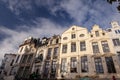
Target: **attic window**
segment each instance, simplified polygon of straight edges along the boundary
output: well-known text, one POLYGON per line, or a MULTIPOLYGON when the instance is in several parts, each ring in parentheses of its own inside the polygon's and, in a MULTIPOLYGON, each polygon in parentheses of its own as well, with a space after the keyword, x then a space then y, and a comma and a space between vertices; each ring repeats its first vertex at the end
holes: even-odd
POLYGON ((72 30, 75 30, 75 28, 72 28, 72 30))
POLYGON ((102 33, 102 35, 105 35, 105 33, 102 33))
POLYGON ((108 29, 108 32, 111 32, 111 29, 108 29))
POLYGON ((67 40, 68 38, 67 37, 63 37, 63 40, 67 40))
POLYGON ((90 36, 93 37, 93 35, 90 36))
POLYGON ((84 37, 85 35, 84 34, 80 34, 79 37, 84 37))

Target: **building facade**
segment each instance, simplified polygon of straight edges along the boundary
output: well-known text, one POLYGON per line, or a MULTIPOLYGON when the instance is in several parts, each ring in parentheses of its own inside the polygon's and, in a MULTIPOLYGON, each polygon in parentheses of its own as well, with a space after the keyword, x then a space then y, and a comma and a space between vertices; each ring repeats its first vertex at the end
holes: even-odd
POLYGON ((29 76, 32 72, 32 70, 34 59, 36 55, 37 49, 37 44, 39 44, 39 39, 36 39, 31 37, 27 39, 23 42, 24 43, 19 46, 18 54, 14 63, 14 71, 17 71, 15 77, 19 79, 20 78, 29 78, 29 76))
POLYGON ((14 73, 18 79, 19 78, 23 77, 24 78, 29 78, 31 74, 36 74, 38 79, 64 79, 78 79, 83 77, 87 77, 98 80, 101 79, 105 80, 107 79, 111 79, 113 75, 114 76, 120 79, 120 27, 117 22, 113 21, 115 22, 111 22, 112 27, 105 30, 103 30, 100 26, 95 24, 89 32, 87 28, 86 28, 78 26, 72 26, 61 34, 61 36, 59 35, 55 35, 49 38, 45 37, 44 37, 40 40, 41 39, 30 38, 25 40, 23 44, 21 44, 19 48, 18 53, 14 61, 13 69, 12 70, 12 74, 14 73))
POLYGON ((61 67, 59 70, 59 74, 58 78, 77 79, 75 78, 81 77, 85 77, 85 76, 93 78, 102 78, 100 79, 108 78, 112 78, 112 76, 115 76, 116 78, 120 78, 120 68, 119 61, 120 63, 119 54, 120 47, 119 44, 119 38, 120 38, 119 34, 112 34, 115 33, 119 33, 120 28, 117 23, 118 22, 112 22, 112 32, 109 32, 105 30, 102 30, 98 25, 94 25, 91 31, 89 33, 88 30, 86 28, 75 26, 70 27, 69 29, 64 32, 61 36, 61 45, 60 54, 60 58, 59 62, 61 67), (115 45, 117 45, 119 46, 115 48, 115 45), (117 42, 116 40, 117 37, 117 42))
POLYGON ((16 54, 6 54, 5 53, 4 58, 2 61, 1 70, 0 75, 0 79, 9 80, 7 79, 12 78, 14 77, 10 75, 14 74, 12 71, 13 67, 14 59, 15 61, 16 54))

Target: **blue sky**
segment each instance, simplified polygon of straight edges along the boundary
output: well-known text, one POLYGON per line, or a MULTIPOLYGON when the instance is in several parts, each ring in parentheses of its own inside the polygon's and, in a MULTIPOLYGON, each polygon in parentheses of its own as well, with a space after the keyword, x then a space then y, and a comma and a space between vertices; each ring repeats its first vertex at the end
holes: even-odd
POLYGON ((60 34, 70 27, 70 26, 75 25, 88 28, 90 30, 94 24, 96 24, 100 25, 101 28, 105 29, 109 27, 111 27, 110 22, 112 21, 116 21, 120 22, 120 12, 119 14, 116 8, 116 3, 113 3, 111 6, 108 2, 107 4, 107 0, 0 0, 0 55, 0 62, 5 53, 17 53, 18 47, 24 40, 26 38, 30 36, 36 37, 37 38, 39 37, 40 38, 44 36, 51 36, 55 34, 60 34))

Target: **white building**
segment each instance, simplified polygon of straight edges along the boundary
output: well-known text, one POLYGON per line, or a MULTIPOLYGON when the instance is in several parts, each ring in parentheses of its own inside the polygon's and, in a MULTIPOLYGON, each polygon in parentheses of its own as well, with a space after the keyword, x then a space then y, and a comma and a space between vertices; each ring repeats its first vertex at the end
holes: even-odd
POLYGON ((5 53, 4 58, 2 61, 2 65, 1 68, 2 66, 2 71, 0 75, 1 78, 4 78, 4 80, 12 80, 13 78, 14 77, 10 75, 14 74, 12 73, 13 65, 14 59, 15 61, 16 54, 6 54, 5 53))

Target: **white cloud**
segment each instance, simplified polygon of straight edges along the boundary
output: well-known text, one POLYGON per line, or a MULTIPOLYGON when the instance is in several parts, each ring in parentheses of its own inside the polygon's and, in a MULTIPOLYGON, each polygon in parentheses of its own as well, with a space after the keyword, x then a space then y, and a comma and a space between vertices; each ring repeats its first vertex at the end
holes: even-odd
POLYGON ((18 15, 20 14, 22 9, 31 10, 32 8, 32 0, 1 0, 6 3, 7 7, 13 12, 18 15))
MULTIPOLYGON (((18 31, 9 29, 4 27, 0 27, 0 32, 4 33, 5 34, 10 36, 8 37, 7 37, 2 41, 0 41, 1 45, 0 43, 0 52, 1 50, 0 60, 2 59, 4 54, 7 53, 17 53, 18 47, 25 39, 31 36, 35 37, 36 38, 41 38, 45 36, 49 37, 55 34, 60 34, 65 30, 67 29, 65 28, 64 28, 61 26, 55 23, 50 21, 49 19, 41 18, 37 18, 36 21, 34 21, 36 24, 37 25, 30 28, 28 29, 30 30, 24 31, 18 31)), ((28 26, 24 26, 26 25, 22 26, 23 27, 30 27, 28 26)), ((19 25, 18 27, 20 27, 19 25)))

